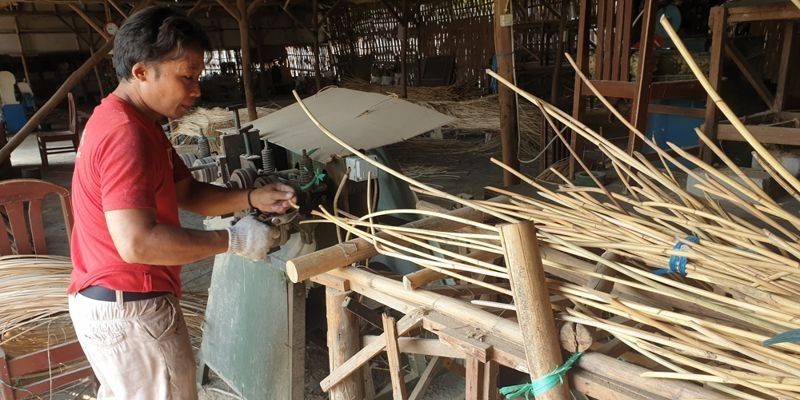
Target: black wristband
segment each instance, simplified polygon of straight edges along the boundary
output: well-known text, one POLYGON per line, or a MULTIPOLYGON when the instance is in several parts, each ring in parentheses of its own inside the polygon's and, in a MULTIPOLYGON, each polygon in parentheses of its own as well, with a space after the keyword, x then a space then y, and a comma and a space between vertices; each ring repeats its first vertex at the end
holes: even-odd
POLYGON ((253 204, 251 199, 251 195, 255 188, 253 188, 248 191, 247 196, 248 205, 250 209, 254 209, 256 208, 253 204))

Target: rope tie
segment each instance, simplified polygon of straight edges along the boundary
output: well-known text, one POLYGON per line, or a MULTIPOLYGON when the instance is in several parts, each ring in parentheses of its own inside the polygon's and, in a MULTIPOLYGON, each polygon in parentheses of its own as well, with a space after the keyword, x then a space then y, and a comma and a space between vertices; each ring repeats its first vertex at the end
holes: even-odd
POLYGON ((763 346, 770 346, 774 344, 785 343, 795 343, 800 342, 800 329, 796 329, 794 330, 790 330, 776 335, 769 339, 762 341, 763 346))
MULTIPOLYGON (((684 277, 687 275, 686 270, 686 265, 688 260, 686 255, 673 255, 675 254, 669 256, 668 267, 654 270, 653 273, 657 275, 667 275, 671 273, 677 273, 684 277)), ((683 250, 687 242, 691 242, 695 244, 698 244, 700 240, 697 236, 689 235, 684 239, 677 242, 673 247, 673 249, 679 251, 683 250)))
POLYGON ((576 352, 561 366, 552 371, 546 375, 529 383, 504 387, 500 389, 500 393, 508 400, 523 397, 527 400, 529 400, 546 392, 563 383, 565 374, 570 370, 575 362, 579 359, 583 352, 576 352))

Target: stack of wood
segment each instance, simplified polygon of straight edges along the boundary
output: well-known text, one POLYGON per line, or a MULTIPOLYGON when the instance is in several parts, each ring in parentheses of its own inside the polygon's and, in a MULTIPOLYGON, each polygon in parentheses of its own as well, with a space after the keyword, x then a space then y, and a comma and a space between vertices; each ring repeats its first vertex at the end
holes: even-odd
MULTIPOLYGON (((492 363, 500 363, 541 378, 548 371, 534 360, 547 359, 552 371, 561 361, 549 346, 536 342, 552 321, 531 325, 531 308, 545 303, 530 284, 546 287, 552 312, 562 329, 562 347, 571 352, 590 351, 579 362, 571 383, 595 398, 616 398, 636 392, 644 397, 773 399, 800 398, 800 345, 782 339, 797 336, 800 286, 800 219, 767 194, 698 129, 697 135, 738 178, 734 179, 672 144, 671 150, 695 165, 689 167, 654 143, 611 109, 632 132, 656 151, 660 161, 652 163, 640 153, 631 155, 557 108, 495 76, 541 109, 556 132, 564 125, 599 148, 610 161, 626 191, 615 194, 596 180, 597 187, 578 187, 554 170, 564 184, 552 190, 496 161, 499 166, 514 173, 535 190, 536 195, 524 195, 490 187, 506 201, 473 201, 459 198, 409 178, 375 162, 379 168, 409 183, 416 191, 464 205, 456 214, 419 210, 387 210, 356 217, 322 209, 315 214, 356 238, 329 250, 301 257, 286 265, 293 281, 310 277, 340 291, 352 290, 407 314, 396 326, 386 323, 384 336, 337 362, 322 386, 328 390, 385 347, 391 360, 402 346, 398 337, 420 325, 456 350, 448 355, 465 359, 469 381, 493 385, 488 378, 492 363), (396 280, 351 267, 327 271, 366 259, 377 253, 410 261, 425 269, 396 280), (411 213, 439 218, 398 227, 380 223, 384 215, 411 213), (673 168, 692 176, 702 196, 691 195, 676 179, 673 168), (536 271, 540 261, 545 273, 540 279, 519 276, 519 260, 527 262, 526 271, 536 271), (592 372, 620 386, 602 391, 585 372, 592 372), (531 231, 511 238, 508 229, 531 222, 535 223, 536 240, 531 231), (446 289, 435 283, 446 276, 458 283, 446 289), (620 358, 639 365, 616 364, 620 358)), ((684 48, 680 50, 715 102, 754 148, 763 169, 796 200, 800 200, 800 183, 749 133, 709 85, 684 48)), ((348 148, 309 114, 310 118, 331 138, 348 148)), ((554 389, 546 398, 565 398, 562 389, 554 389)), ((394 366, 393 381, 401 374, 394 366)))

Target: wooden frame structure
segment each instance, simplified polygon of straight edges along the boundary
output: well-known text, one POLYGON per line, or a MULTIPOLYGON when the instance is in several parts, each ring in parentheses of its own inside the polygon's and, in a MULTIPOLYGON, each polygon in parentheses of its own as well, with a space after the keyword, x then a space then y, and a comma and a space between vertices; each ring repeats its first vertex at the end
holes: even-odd
MULTIPOLYGON (((714 89, 718 91, 722 81, 722 68, 725 55, 731 59, 767 106, 771 113, 779 113, 783 111, 787 93, 787 83, 790 71, 789 66, 793 56, 792 51, 797 33, 796 26, 800 18, 800 9, 790 2, 765 2, 761 4, 748 3, 744 5, 735 5, 712 7, 709 22, 712 34, 711 57, 709 80, 714 89), (726 31, 729 25, 744 22, 773 22, 781 25, 782 34, 780 47, 781 52, 777 74, 777 86, 774 94, 766 87, 760 75, 726 37, 726 31)), ((761 143, 792 145, 800 145, 800 128, 794 127, 769 126, 753 124, 746 121, 748 129, 761 143)), ((742 141, 743 139, 733 126, 719 123, 719 111, 709 96, 705 117, 704 132, 713 140, 723 140, 742 141)), ((703 161, 709 162, 714 155, 707 149, 702 148, 703 161)))
MULTIPOLYGON (((655 59, 654 36, 656 20, 656 0, 645 0, 642 19, 638 68, 635 81, 629 80, 632 38, 631 34, 634 17, 634 0, 580 0, 577 54, 576 62, 583 73, 589 77, 590 33, 592 29, 592 16, 596 14, 595 68, 592 83, 604 97, 627 99, 632 102, 629 120, 640 132, 645 132, 649 112, 679 115, 695 115, 697 110, 666 106, 650 105, 650 101, 656 99, 697 99, 705 96, 705 92, 696 80, 685 80, 654 82, 653 77, 655 59)), ((584 120, 586 105, 586 97, 593 95, 580 77, 576 76, 573 103, 573 117, 578 120, 584 120)), ((633 134, 629 134, 627 149, 629 155, 641 147, 641 143, 633 134)), ((582 153, 584 145, 577 135, 572 134, 571 147, 579 157, 582 153)), ((575 158, 570 157, 569 177, 575 173, 575 158)))

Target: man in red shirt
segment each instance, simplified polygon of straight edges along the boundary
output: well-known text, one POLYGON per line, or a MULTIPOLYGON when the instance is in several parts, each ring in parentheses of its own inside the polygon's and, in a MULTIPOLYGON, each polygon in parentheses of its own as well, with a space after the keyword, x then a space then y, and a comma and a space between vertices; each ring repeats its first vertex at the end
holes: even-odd
POLYGON ((151 7, 131 16, 115 35, 114 64, 120 84, 94 111, 86 126, 77 155, 72 189, 75 223, 72 235, 72 258, 74 266, 70 288, 70 313, 81 344, 101 384, 98 395, 99 399, 196 399, 195 362, 178 300, 181 294, 180 266, 220 253, 230 252, 254 259, 265 259, 270 243, 270 229, 249 216, 224 231, 204 231, 181 228, 177 207, 204 215, 220 215, 253 207, 268 212, 285 212, 296 199, 292 187, 278 184, 251 190, 230 190, 195 181, 170 144, 158 122, 165 117, 178 118, 187 112, 200 95, 199 77, 204 68, 204 51, 210 48, 208 38, 195 22, 167 7, 151 7))

